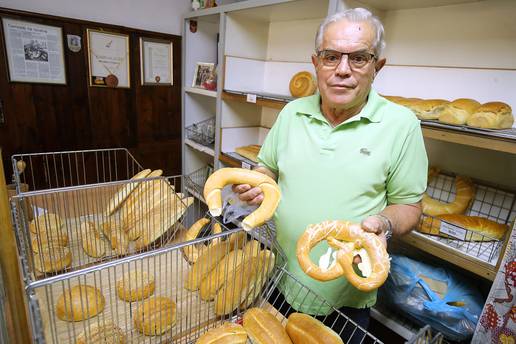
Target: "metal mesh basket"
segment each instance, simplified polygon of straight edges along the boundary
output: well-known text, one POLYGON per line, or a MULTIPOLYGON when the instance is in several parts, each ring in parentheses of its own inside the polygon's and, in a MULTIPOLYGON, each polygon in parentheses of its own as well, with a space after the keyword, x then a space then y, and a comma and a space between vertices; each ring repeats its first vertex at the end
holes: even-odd
POLYGON ((442 334, 442 333, 439 332, 433 336, 431 328, 429 325, 425 325, 424 327, 419 330, 420 331, 405 343, 408 344, 441 344, 444 342, 444 338, 442 334))
POLYGON ((64 187, 123 180, 129 179, 143 169, 127 149, 119 148, 112 149, 85 150, 21 154, 13 155, 11 159, 13 166, 14 181, 17 186, 17 193, 22 192, 21 184, 27 184, 32 191, 64 187), (24 167, 22 172, 18 166, 24 167))
MULTIPOLYGON (((115 324, 129 343, 169 343, 193 343, 203 330, 227 319, 238 317, 252 304, 267 283, 279 279, 286 263, 284 255, 266 225, 248 233, 240 229, 230 229, 222 225, 222 233, 139 254, 31 283, 27 289, 29 295, 33 336, 38 343, 75 343, 82 333, 92 337, 95 327, 115 324), (79 285, 88 285, 96 289, 102 296, 76 303, 74 308, 70 308, 70 300, 61 295, 69 295, 71 288, 79 285), (231 248, 241 247, 245 244, 254 247, 254 251, 242 251, 240 264, 223 259, 215 260, 216 266, 208 264, 217 257, 222 258, 217 252, 223 253, 223 257, 228 257, 231 248), (200 281, 202 276, 210 276, 209 272, 223 276, 222 284, 201 283, 200 290, 191 287, 194 280, 200 281), (203 249, 208 260, 200 258, 193 266, 186 259, 186 253, 193 248, 203 249), (89 313, 90 318, 74 321, 66 321, 61 318, 86 311, 90 306, 98 311, 89 313), (148 336, 142 333, 146 319, 152 328, 164 329, 163 333, 148 336), (127 302, 127 291, 148 290, 140 297, 127 302), (160 299, 161 311, 154 312, 146 306, 156 301, 158 296, 165 299, 160 299), (140 271, 140 275, 129 279, 121 286, 120 281, 134 271, 140 271), (202 294, 203 286, 213 286, 214 293, 202 294), (164 320, 175 313, 175 323, 171 325, 164 320), (232 305, 219 308, 219 304, 225 305, 227 300, 237 300, 232 305), (64 316, 59 311, 67 308, 73 310, 64 316), (249 281, 246 288, 240 287, 244 281, 249 281), (149 276, 154 282, 150 288, 149 276)), ((207 277, 201 280, 213 281, 207 277)))
MULTIPOLYGON (((450 224, 435 217, 426 215, 422 215, 419 225, 417 229, 420 232, 424 223, 427 227, 436 227, 440 229, 438 235, 423 234, 418 232, 417 235, 422 235, 430 239, 446 245, 467 255, 492 265, 496 265, 503 243, 507 236, 500 239, 492 238, 487 235, 472 231, 462 227, 450 224)), ((514 206, 516 198, 514 193, 495 188, 477 183, 475 198, 465 214, 471 216, 478 216, 486 218, 499 223, 509 225, 516 217, 516 210, 514 206)), ((430 197, 443 202, 452 202, 455 198, 455 185, 453 176, 440 174, 429 183, 427 191, 430 197)))
POLYGON ((215 117, 209 119, 201 121, 202 122, 195 123, 185 128, 187 137, 189 139, 206 146, 213 146, 215 139, 215 117))
POLYGON ((13 197, 11 201, 19 251, 25 267, 25 277, 28 283, 118 258, 161 247, 171 242, 175 237, 176 232, 184 227, 189 227, 201 214, 200 200, 178 192, 185 183, 183 176, 140 179, 136 181, 122 181, 91 185, 27 192, 13 197), (27 203, 31 204, 35 211, 26 207, 27 203), (33 213, 37 219, 30 220, 33 213))
POLYGON ((186 191, 195 196, 201 199, 203 199, 204 186, 208 177, 213 173, 213 167, 209 166, 205 166, 187 175, 185 180, 186 184, 186 191))

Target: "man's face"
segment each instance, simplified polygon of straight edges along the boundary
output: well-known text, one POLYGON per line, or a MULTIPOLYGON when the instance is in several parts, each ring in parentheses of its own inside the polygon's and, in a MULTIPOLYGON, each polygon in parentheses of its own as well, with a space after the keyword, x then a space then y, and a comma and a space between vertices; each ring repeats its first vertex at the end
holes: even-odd
MULTIPOLYGON (((341 110, 344 110, 359 106, 365 102, 374 78, 375 70, 375 59, 373 59, 361 68, 355 68, 348 63, 349 55, 343 55, 339 64, 334 67, 324 66, 322 58, 314 55, 312 61, 315 67, 317 76, 319 90, 322 99, 323 105, 341 110)), ((370 24, 366 22, 350 22, 344 19, 329 25, 324 34, 322 43, 319 50, 331 50, 344 53, 364 52, 374 54, 373 46, 374 36, 374 31, 370 24)))

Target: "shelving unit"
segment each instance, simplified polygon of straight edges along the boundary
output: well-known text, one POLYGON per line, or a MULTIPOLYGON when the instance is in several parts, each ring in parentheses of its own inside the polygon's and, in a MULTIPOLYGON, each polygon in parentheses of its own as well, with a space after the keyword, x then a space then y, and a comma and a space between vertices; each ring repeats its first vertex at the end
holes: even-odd
MULTIPOLYGON (((219 23, 218 59, 223 65, 219 70, 218 88, 215 98, 198 95, 185 87, 185 96, 210 98, 216 112, 217 124, 216 143, 213 156, 203 162, 213 161, 214 167, 251 167, 250 163, 233 152, 235 147, 251 144, 261 144, 281 109, 291 100, 288 89, 289 80, 298 71, 305 70, 314 72, 310 57, 314 49, 314 36, 319 24, 326 15, 351 7, 366 7, 381 18, 386 30, 386 65, 378 75, 373 86, 380 94, 410 97, 455 99, 464 97, 476 99, 480 102, 503 101, 516 108, 516 45, 508 43, 515 41, 516 23, 510 19, 516 16, 516 4, 510 0, 401 0, 393 1, 371 0, 249 0, 191 13, 185 17, 186 43, 193 38, 188 29, 188 21, 194 18, 201 22, 219 23), (479 22, 490 22, 487 28, 479 22)), ((430 163, 448 171, 501 186, 505 189, 516 190, 516 129, 501 131, 488 131, 471 128, 451 126, 432 121, 421 121, 430 163)), ((413 232, 398 242, 436 256, 445 265, 450 264, 480 276, 489 284, 500 270, 498 258, 487 262, 424 234, 413 232)), ((396 320, 390 321, 392 314, 381 317, 386 311, 374 310, 371 314, 406 339, 419 329, 407 330, 407 326, 396 320)), ((187 157, 184 166, 187 173, 201 166, 195 158, 187 157)), ((185 121, 199 119, 185 102, 185 121)), ((506 243, 497 252, 501 258, 506 243)), ((187 65, 197 62, 185 58, 187 65)), ((185 68, 187 74, 192 74, 193 70, 185 68)), ((186 152, 192 148, 185 145, 186 152)), ((186 85, 190 85, 186 74, 186 85)))

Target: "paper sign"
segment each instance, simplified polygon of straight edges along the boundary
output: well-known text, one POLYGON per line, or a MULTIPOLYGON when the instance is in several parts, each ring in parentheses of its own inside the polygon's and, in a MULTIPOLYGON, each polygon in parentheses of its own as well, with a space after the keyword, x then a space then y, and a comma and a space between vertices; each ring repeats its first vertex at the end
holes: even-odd
POLYGON ((467 230, 464 229, 458 226, 447 223, 443 221, 441 221, 440 230, 440 232, 461 240, 465 240, 466 236, 467 230))
POLYGON ((256 95, 254 94, 247 94, 247 102, 254 103, 256 103, 256 95))

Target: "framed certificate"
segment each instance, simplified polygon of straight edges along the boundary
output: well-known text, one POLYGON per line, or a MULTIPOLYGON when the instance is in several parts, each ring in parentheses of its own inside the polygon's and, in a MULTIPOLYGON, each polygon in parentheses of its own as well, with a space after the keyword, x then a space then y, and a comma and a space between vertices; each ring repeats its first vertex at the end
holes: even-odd
POLYGON ((158 85, 168 86, 173 85, 173 47, 172 42, 156 39, 146 38, 140 37, 140 44, 141 70, 141 81, 142 85, 158 85))
POLYGON ((89 64, 89 86, 130 88, 129 58, 129 39, 128 35, 97 30, 87 29, 88 60, 89 64))
POLYGON ((2 18, 4 37, 9 70, 9 78, 11 82, 22 82, 56 84, 66 84, 66 78, 64 60, 62 28, 6 18, 2 18))

